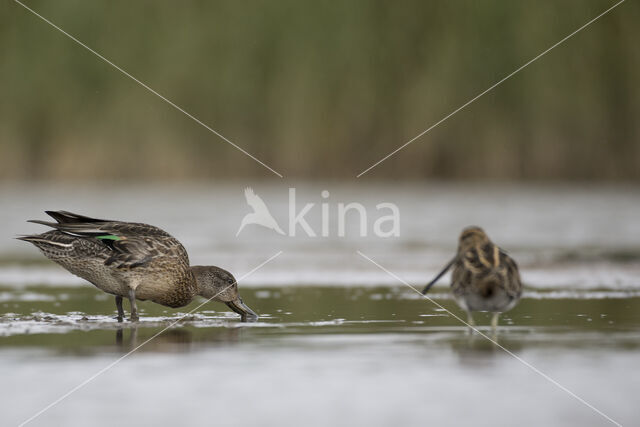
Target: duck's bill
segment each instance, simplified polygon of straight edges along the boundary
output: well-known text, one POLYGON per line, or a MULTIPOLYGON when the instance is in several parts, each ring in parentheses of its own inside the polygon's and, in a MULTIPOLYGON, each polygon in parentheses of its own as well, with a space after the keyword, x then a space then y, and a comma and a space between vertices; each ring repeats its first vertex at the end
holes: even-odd
POLYGON ((450 269, 455 262, 457 258, 457 256, 455 256, 432 281, 428 283, 425 287, 422 292, 424 296, 436 282, 450 269))
POLYGON ((250 322, 257 321, 259 316, 244 303, 241 298, 236 298, 238 299, 232 301, 226 302, 227 306, 232 310, 237 313, 241 315, 241 321, 246 322, 250 322))

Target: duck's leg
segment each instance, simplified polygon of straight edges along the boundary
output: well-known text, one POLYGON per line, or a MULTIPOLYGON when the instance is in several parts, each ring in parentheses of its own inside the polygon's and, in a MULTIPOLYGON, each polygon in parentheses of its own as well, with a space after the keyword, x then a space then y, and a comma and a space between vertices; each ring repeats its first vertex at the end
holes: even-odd
POLYGON ((138 321, 139 319, 137 311, 137 307, 135 293, 135 289, 131 288, 129 290, 129 297, 131 309, 130 321, 138 321))
POLYGON ((118 315, 117 318, 118 322, 122 322, 124 317, 124 312, 122 302, 123 304, 123 298, 120 296, 116 296, 115 299, 116 306, 118 311, 118 315))
POLYGON ((497 328, 498 324, 498 320, 500 313, 498 312, 494 312, 491 321, 491 327, 494 332, 497 328))

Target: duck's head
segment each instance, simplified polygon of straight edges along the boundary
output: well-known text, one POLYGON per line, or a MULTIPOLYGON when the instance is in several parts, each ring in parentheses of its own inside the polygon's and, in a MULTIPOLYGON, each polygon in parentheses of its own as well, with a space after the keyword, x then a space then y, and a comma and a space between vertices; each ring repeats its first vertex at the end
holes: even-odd
POLYGON ((241 315, 241 321, 254 321, 258 319, 258 315, 249 308, 242 300, 239 295, 237 287, 237 282, 233 275, 226 270, 213 266, 192 266, 191 269, 195 277, 198 288, 198 294, 203 297, 211 300, 223 302, 233 311, 241 315))
POLYGON ((490 242, 488 237, 482 228, 475 226, 471 226, 465 228, 461 233, 459 238, 458 253, 462 253, 474 247, 481 246, 490 242))

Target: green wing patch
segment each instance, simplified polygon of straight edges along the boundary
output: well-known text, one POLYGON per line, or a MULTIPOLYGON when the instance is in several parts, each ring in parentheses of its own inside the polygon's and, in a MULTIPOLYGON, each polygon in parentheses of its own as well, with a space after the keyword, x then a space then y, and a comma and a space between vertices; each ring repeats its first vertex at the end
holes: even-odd
POLYGON ((97 239, 106 240, 122 240, 122 238, 118 236, 114 235, 105 235, 101 236, 97 236, 97 239))

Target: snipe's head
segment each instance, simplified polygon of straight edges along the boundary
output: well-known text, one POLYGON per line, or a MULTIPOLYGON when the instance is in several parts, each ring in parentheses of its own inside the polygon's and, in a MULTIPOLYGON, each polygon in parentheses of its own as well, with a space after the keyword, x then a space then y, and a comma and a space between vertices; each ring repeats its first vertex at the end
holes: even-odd
POLYGON ((423 295, 427 293, 432 286, 457 262, 461 260, 461 258, 469 249, 490 243, 489 239, 485 232, 479 227, 475 226, 471 226, 464 229, 463 230, 459 238, 458 250, 456 254, 435 278, 425 286, 422 292, 423 295))
POLYGON ((458 253, 462 253, 474 247, 481 246, 491 242, 490 240, 482 228, 475 226, 471 226, 464 229, 461 233, 459 238, 458 253))
POLYGON ((225 303, 231 310, 241 315, 242 321, 254 321, 258 319, 258 315, 249 308, 241 299, 237 287, 237 281, 231 273, 223 269, 213 266, 192 266, 191 269, 195 277, 198 288, 198 294, 205 298, 225 303))

